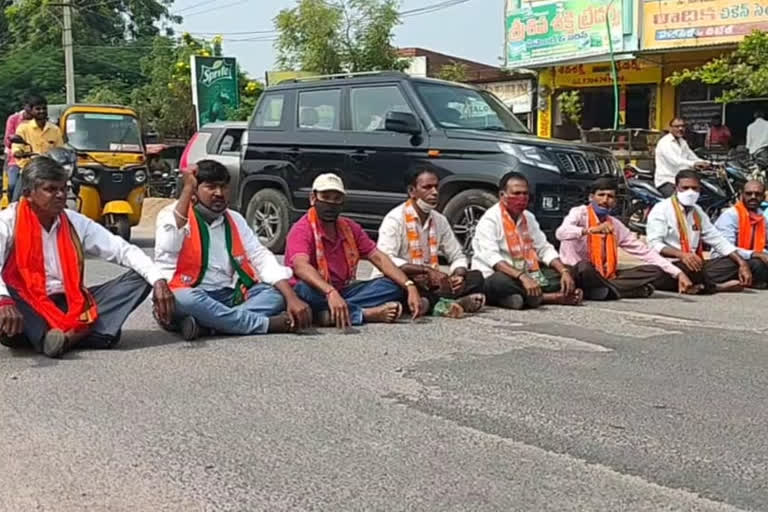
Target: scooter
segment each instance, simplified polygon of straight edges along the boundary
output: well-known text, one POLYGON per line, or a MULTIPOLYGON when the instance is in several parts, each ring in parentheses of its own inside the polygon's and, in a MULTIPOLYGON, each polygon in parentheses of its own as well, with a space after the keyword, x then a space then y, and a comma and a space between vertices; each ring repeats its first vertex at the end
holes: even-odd
POLYGON ((664 199, 664 196, 653 186, 653 173, 630 164, 625 167, 624 172, 626 195, 625 207, 622 216, 622 220, 627 227, 632 231, 639 234, 645 234, 648 215, 655 204, 664 199))

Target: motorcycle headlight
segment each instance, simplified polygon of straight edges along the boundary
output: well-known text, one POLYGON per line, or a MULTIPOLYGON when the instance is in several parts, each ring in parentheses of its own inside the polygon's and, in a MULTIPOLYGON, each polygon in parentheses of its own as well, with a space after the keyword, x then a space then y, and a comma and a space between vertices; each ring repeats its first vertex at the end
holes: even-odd
POLYGON ((559 169, 540 148, 534 146, 503 143, 499 143, 498 146, 501 151, 517 158, 522 163, 556 172, 559 172, 559 169))
POLYGON ((78 170, 79 177, 87 182, 92 183, 96 182, 96 173, 94 170, 86 168, 82 168, 78 170))
POLYGON ((68 176, 71 176, 72 174, 73 169, 73 165, 71 164, 66 164, 62 165, 62 167, 67 173, 68 176))
POLYGON ((135 182, 141 184, 139 183, 143 183, 146 181, 147 177, 146 171, 142 170, 137 170, 135 173, 134 178, 135 182))

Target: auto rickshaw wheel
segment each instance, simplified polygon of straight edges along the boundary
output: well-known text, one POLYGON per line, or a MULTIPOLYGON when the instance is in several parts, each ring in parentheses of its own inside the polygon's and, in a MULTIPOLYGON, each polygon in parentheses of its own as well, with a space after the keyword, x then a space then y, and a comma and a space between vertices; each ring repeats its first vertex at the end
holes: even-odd
POLYGON ((131 235, 131 228, 129 219, 127 215, 114 215, 114 223, 113 225, 114 233, 122 238, 127 241, 130 241, 131 235))

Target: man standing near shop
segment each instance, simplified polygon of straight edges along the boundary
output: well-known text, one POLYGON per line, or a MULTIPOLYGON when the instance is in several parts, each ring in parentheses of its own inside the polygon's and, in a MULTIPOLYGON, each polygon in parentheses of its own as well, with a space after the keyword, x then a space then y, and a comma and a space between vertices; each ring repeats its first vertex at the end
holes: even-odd
POLYGON ((751 156, 755 156, 762 151, 768 151, 768 122, 763 111, 759 110, 754 112, 754 121, 747 127, 746 146, 751 156))
POLYGON ((12 145, 11 138, 15 135, 18 128, 22 123, 32 119, 32 112, 28 96, 23 99, 23 109, 7 118, 4 139, 4 144, 6 161, 7 185, 7 190, 9 199, 12 197, 15 185, 20 172, 20 168, 12 151, 12 145))
POLYGON ((675 178, 678 172, 688 169, 705 169, 709 167, 708 163, 700 159, 690 148, 684 137, 686 130, 686 122, 680 118, 674 118, 670 123, 669 133, 662 137, 658 142, 655 148, 655 187, 666 197, 672 196, 675 191, 675 178))

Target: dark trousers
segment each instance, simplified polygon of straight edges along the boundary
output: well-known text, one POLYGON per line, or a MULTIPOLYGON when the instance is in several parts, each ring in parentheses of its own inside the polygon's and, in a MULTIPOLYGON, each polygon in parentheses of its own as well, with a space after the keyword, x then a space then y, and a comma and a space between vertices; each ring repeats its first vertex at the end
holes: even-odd
POLYGON ((641 288, 662 278, 665 274, 661 268, 655 265, 643 265, 627 269, 619 269, 615 278, 609 280, 600 275, 592 263, 587 261, 582 261, 572 268, 576 285, 584 291, 585 297, 590 300, 615 300, 624 297, 631 297, 641 288))
POLYGON ((753 275, 753 283, 761 283, 768 284, 768 265, 761 261, 755 258, 752 258, 746 261, 749 265, 753 275))
POLYGON ((666 183, 658 187, 659 192, 666 198, 670 197, 675 193, 676 187, 673 183, 666 183))
POLYGON ((445 292, 441 292, 438 290, 419 290, 423 297, 427 298, 430 303, 430 311, 441 298, 448 299, 458 299, 476 293, 484 293, 485 280, 481 272, 476 270, 465 273, 463 287, 457 293, 445 292))
MULTIPOLYGON (((487 303, 492 306, 503 306, 502 302, 507 298, 513 295, 519 295, 528 300, 527 293, 519 280, 497 271, 485 279, 485 290, 487 303)), ((548 283, 542 290, 545 293, 552 293, 560 291, 560 274, 549 267, 542 267, 541 271, 547 279, 548 283)))
MULTIPOLYGON (((98 306, 98 318, 91 328, 89 335, 78 343, 77 348, 93 348, 100 349, 113 347, 119 340, 119 332, 130 314, 145 300, 151 289, 150 285, 138 274, 133 271, 128 271, 120 276, 105 283, 88 288, 98 306)), ((37 352, 42 352, 43 339, 49 328, 45 320, 35 311, 34 307, 25 302, 13 289, 9 289, 10 294, 23 317, 23 324, 24 336, 37 352)), ((49 297, 62 311, 66 311, 67 304, 65 294, 57 294, 49 297)))
MULTIPOLYGON (((698 272, 692 272, 680 261, 673 262, 675 266, 681 269, 695 285, 704 285, 703 293, 714 293, 716 290, 716 285, 724 283, 728 281, 738 279, 738 264, 728 257, 714 258, 716 259, 705 260, 702 271, 698 272)), ((665 273, 662 277, 653 283, 657 289, 667 291, 678 291, 678 285, 677 280, 665 273)), ((749 259, 750 268, 757 268, 749 259)))

